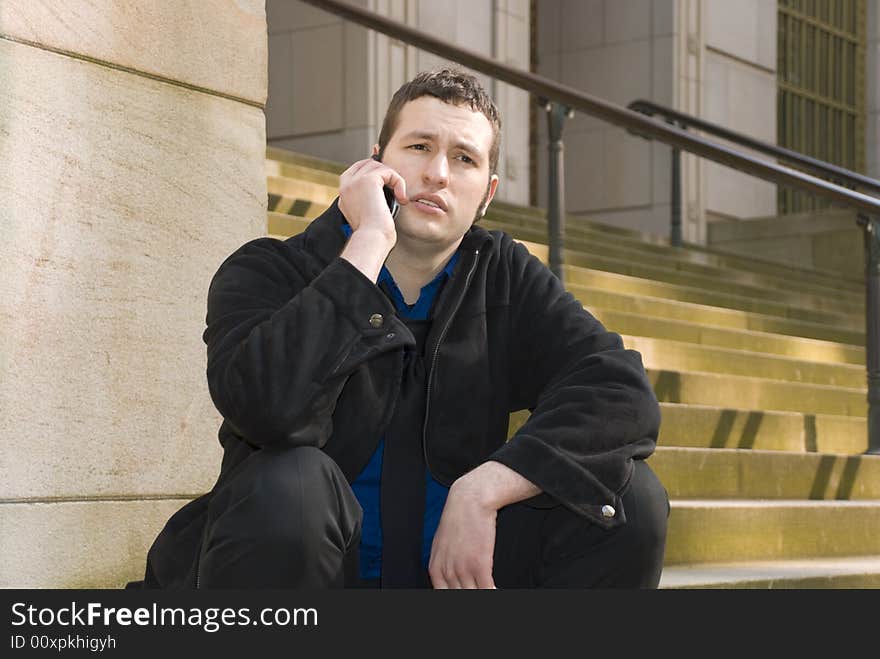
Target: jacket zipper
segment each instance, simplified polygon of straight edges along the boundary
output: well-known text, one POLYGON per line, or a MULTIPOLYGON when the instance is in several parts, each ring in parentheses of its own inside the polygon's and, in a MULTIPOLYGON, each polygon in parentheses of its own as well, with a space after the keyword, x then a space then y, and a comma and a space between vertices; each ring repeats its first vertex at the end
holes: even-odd
POLYGON ((426 400, 422 436, 423 458, 430 474, 434 476, 429 464, 427 452, 427 431, 430 407, 430 397, 433 380, 433 376, 438 357, 441 344, 449 328, 463 301, 469 287, 471 279, 478 265, 479 249, 475 250, 473 264, 466 278, 463 290, 457 301, 442 330, 435 347, 428 375, 428 380, 426 392, 426 400))

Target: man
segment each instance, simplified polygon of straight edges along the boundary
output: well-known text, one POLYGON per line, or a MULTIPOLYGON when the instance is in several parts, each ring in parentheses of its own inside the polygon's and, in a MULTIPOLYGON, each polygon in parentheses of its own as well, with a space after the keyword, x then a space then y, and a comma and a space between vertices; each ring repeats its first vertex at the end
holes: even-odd
POLYGON ((637 352, 629 351, 576 301, 541 263, 507 235, 475 225, 495 196, 501 125, 497 109, 473 76, 446 69, 417 76, 394 94, 372 157, 356 162, 341 175, 338 199, 303 233, 283 242, 263 237, 244 245, 222 264, 209 287, 206 331, 209 390, 224 420, 219 434, 225 457, 214 490, 177 512, 157 539, 148 558, 146 585, 165 587, 404 587, 465 588, 524 587, 657 587, 662 563, 668 506, 665 490, 643 461, 654 450, 660 410, 637 352), (530 419, 507 441, 509 413, 532 409, 530 419), (394 220, 382 190, 391 188, 401 208, 394 220))

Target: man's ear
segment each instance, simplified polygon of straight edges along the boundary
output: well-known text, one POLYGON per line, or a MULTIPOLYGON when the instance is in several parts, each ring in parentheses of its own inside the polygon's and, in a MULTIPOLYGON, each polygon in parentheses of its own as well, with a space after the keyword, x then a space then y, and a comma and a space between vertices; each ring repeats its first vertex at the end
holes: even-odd
POLYGON ((379 153, 379 146, 378 144, 374 144, 372 148, 372 154, 370 155, 378 155, 379 153))
POLYGON ((480 217, 483 217, 487 211, 489 205, 494 197, 499 182, 499 178, 497 174, 493 174, 490 179, 489 188, 489 192, 487 196, 486 200, 480 210, 480 217))

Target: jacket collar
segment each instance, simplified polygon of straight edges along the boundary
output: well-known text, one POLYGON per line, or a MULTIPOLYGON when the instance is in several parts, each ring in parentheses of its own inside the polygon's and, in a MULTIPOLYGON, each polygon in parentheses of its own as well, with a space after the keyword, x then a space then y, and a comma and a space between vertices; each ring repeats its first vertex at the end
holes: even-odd
MULTIPOLYGON (((310 223, 302 235, 304 246, 308 251, 317 256, 324 266, 328 264, 341 253, 347 240, 342 229, 346 219, 338 207, 338 196, 327 209, 310 223)), ((494 241, 492 235, 485 229, 475 224, 466 233, 459 248, 462 252, 473 252, 482 248, 485 243, 494 241)))

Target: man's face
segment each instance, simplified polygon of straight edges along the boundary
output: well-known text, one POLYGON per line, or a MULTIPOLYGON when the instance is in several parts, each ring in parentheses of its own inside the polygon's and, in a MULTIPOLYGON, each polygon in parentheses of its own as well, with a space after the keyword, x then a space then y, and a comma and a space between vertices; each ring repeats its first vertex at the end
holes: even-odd
POLYGON ((483 113, 473 111, 468 107, 449 104, 431 96, 424 96, 404 104, 398 117, 398 124, 385 149, 382 161, 405 178, 409 204, 401 206, 396 222, 399 241, 418 241, 435 245, 439 249, 458 242, 479 214, 482 204, 488 204, 494 196, 498 181, 497 175, 489 176, 489 155, 493 136, 492 125, 483 113))

